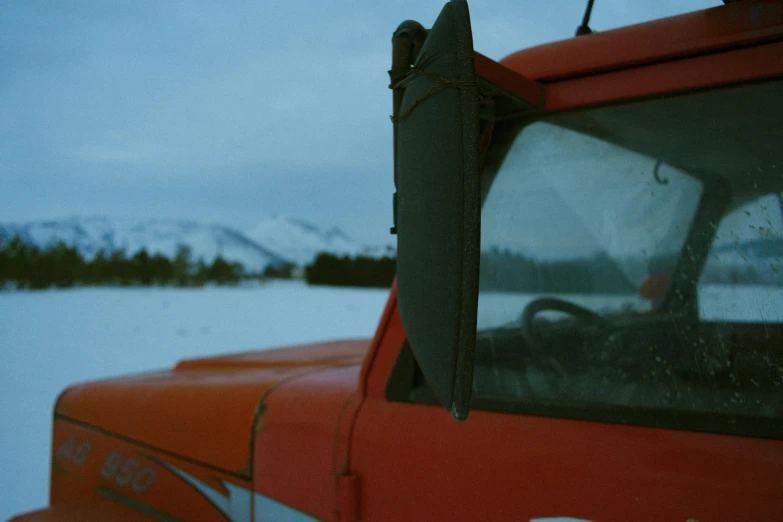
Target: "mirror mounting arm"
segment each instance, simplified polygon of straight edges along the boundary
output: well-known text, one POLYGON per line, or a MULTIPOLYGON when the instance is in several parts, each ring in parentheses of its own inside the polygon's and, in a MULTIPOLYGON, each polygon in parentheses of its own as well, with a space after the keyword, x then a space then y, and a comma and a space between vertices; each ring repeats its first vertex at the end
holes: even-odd
MULTIPOLYGON (((409 72, 411 67, 415 62, 428 34, 428 30, 419 23, 412 20, 406 20, 399 25, 392 36, 392 66, 389 74, 391 82, 389 88, 393 90, 393 111, 392 116, 394 140, 394 153, 396 158, 397 150, 397 122, 405 88, 400 82, 409 72)), ((394 179, 395 187, 397 183, 397 170, 395 165, 394 179)))
MULTIPOLYGON (((399 25, 392 36, 392 68, 388 71, 390 78, 389 88, 393 90, 393 112, 391 117, 393 124, 393 152, 396 159, 398 142, 397 131, 397 122, 405 88, 400 82, 409 72, 418 55, 429 31, 419 23, 412 20, 406 20, 399 25)), ((393 196, 393 225, 390 230, 390 234, 397 234, 397 197, 396 192, 393 196)), ((394 184, 397 185, 397 167, 395 161, 394 170, 394 184)))

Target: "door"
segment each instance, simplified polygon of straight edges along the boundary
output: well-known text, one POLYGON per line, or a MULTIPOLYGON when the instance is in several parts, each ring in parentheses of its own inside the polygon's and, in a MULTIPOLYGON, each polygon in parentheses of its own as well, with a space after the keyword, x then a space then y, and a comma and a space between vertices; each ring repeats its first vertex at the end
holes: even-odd
POLYGON ((475 360, 470 417, 458 423, 440 406, 404 337, 396 315, 380 352, 398 353, 382 394, 369 391, 352 434, 350 470, 361 478, 361 520, 681 520, 783 520, 783 313, 783 218, 781 164, 781 80, 769 80, 497 123, 481 174, 481 244, 475 360))

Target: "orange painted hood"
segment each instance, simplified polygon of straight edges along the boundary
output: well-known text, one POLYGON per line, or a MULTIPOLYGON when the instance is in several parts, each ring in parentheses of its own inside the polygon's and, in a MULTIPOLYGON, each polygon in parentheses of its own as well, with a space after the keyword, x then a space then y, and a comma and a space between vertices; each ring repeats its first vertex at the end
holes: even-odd
POLYGON ((251 444, 257 410, 260 402, 278 383, 330 368, 360 365, 369 346, 370 339, 340 341, 182 361, 172 370, 78 385, 69 388, 59 397, 55 410, 56 418, 85 425, 103 432, 231 473, 249 477, 251 464, 251 444))

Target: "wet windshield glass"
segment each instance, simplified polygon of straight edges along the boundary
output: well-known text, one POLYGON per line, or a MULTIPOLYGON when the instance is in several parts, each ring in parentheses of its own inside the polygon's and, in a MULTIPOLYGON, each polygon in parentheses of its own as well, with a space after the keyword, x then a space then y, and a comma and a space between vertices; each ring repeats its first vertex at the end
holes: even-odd
POLYGON ((482 179, 481 262, 475 395, 520 400, 540 400, 719 414, 783 417, 783 161, 779 82, 768 82, 564 114, 540 120, 500 125, 497 130, 482 179))
POLYGON ((701 182, 677 169, 623 148, 548 122, 536 122, 524 128, 514 142, 484 203, 482 230, 479 330, 515 321, 526 301, 538 294, 569 294, 568 298, 602 312, 625 309, 650 310, 651 304, 639 297, 638 288, 647 274, 673 270, 671 255, 681 250, 701 196, 701 182))

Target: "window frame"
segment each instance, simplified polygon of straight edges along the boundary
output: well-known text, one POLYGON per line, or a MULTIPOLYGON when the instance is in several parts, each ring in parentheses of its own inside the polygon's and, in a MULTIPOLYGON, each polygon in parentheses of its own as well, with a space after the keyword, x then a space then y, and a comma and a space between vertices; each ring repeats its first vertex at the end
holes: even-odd
MULTIPOLYGON (((492 413, 566 419, 635 426, 778 439, 783 439, 783 423, 780 419, 725 413, 642 407, 549 399, 478 396, 474 394, 470 409, 492 413)), ((684 312, 698 317, 698 304, 696 297, 699 276, 703 268, 714 238, 715 230, 699 228, 695 224, 709 221, 722 214, 730 203, 730 191, 719 185, 704 190, 684 243, 694 250, 695 258, 680 257, 674 270, 670 290, 657 310, 684 312), (683 302, 690 302, 688 309, 683 308, 683 302)), ((404 340, 390 373, 384 391, 386 401, 414 404, 439 405, 417 365, 408 343, 404 340)), ((642 97, 544 112, 513 122, 494 122, 490 152, 483 158, 481 176, 494 176, 518 133, 505 127, 519 128, 553 115, 602 106, 626 104, 643 101, 652 97, 642 97)), ((771 80, 776 77, 734 82, 707 87, 672 91, 652 98, 665 98, 710 90, 771 80)), ((491 186, 491 182, 482 185, 481 199, 482 205, 486 197, 485 188, 491 186)))

